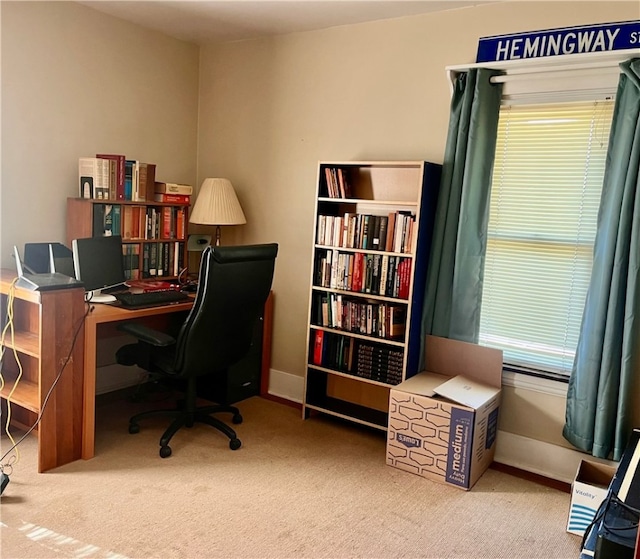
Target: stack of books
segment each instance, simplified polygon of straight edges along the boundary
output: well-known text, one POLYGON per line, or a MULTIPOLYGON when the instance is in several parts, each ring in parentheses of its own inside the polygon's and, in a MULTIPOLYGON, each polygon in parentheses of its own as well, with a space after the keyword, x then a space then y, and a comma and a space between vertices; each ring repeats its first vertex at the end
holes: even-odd
POLYGON ((156 202, 176 204, 190 204, 191 196, 193 192, 193 187, 190 185, 177 183, 163 182, 155 182, 154 189, 154 196, 153 200, 156 202))

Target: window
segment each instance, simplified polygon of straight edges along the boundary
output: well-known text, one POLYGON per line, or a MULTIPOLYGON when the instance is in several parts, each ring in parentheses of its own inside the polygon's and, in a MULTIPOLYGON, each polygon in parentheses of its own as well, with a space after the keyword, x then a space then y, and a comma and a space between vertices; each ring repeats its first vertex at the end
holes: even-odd
POLYGON ((567 375, 571 372, 591 272, 593 246, 614 102, 610 99, 601 101, 585 101, 566 103, 502 106, 500 117, 492 185, 479 342, 503 350, 505 365, 567 375))

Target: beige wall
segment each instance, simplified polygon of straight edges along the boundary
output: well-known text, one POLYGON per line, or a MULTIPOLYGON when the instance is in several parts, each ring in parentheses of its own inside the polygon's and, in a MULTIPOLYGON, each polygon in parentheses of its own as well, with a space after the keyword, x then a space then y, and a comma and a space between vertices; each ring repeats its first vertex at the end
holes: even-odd
POLYGON ((104 152, 123 153, 129 157, 157 164, 157 176, 162 180, 195 182, 198 96, 198 47, 148 30, 70 2, 1 2, 2 30, 2 160, 0 248, 2 266, 14 268, 9 250, 15 244, 21 247, 27 242, 65 240, 65 197, 78 195, 78 157, 104 152))
MULTIPOLYGON (((315 180, 317 160, 392 159, 422 159, 441 162, 447 133, 450 94, 444 66, 474 62, 479 37, 491 35, 557 27, 638 19, 637 3, 591 2, 571 3, 545 2, 517 2, 362 24, 246 42, 235 42, 201 49, 200 86, 199 179, 214 174, 232 179, 247 214, 247 225, 225 233, 229 240, 280 242, 274 289, 276 299, 272 369, 296 375, 304 375, 306 328, 309 290, 315 180)), ((564 397, 511 387, 506 392, 500 429, 555 444, 567 445, 560 433, 564 422, 564 397)))

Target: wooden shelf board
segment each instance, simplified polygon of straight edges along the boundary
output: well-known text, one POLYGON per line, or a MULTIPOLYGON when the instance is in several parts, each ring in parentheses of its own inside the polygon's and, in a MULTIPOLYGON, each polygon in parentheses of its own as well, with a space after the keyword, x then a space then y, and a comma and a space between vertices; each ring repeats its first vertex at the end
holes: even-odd
POLYGON ((368 249, 364 249, 320 244, 316 244, 315 247, 316 249, 331 250, 336 250, 342 252, 347 252, 368 254, 377 255, 384 255, 414 259, 414 253, 382 251, 381 250, 375 251, 368 249))
POLYGON ((16 332, 12 343, 10 332, 5 335, 4 346, 9 350, 15 349, 16 351, 38 358, 40 354, 39 345, 39 338, 36 334, 28 332, 16 332))
POLYGON ((387 431, 388 415, 384 412, 325 396, 326 397, 308 399, 304 407, 361 424, 369 426, 373 428, 387 431))
POLYGON ((316 330, 321 330, 327 332, 343 335, 345 336, 363 340, 368 342, 394 346, 404 348, 406 344, 402 341, 393 340, 377 337, 369 336, 343 330, 325 327, 311 324, 309 328, 316 330))
POLYGON ((312 364, 308 364, 308 368, 321 372, 350 379, 352 379, 369 384, 380 386, 384 388, 390 389, 395 386, 388 383, 377 381, 363 377, 322 367, 312 364))
POLYGON ((340 203, 345 204, 364 204, 374 206, 388 206, 417 207, 418 203, 414 200, 378 200, 372 199, 350 198, 341 198, 319 197, 318 202, 340 203))
POLYGON ((0 393, 0 397, 35 413, 40 413, 39 393, 38 384, 21 379, 9 399, 9 395, 14 385, 13 381, 5 380, 5 384, 0 393))

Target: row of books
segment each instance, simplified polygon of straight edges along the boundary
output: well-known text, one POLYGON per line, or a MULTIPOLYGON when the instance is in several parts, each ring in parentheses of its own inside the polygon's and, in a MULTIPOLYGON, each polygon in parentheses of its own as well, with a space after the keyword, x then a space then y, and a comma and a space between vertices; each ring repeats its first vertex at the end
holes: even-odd
POLYGON ((412 238, 414 233, 415 217, 411 212, 399 211, 383 215, 377 215, 354 213, 346 213, 341 216, 319 215, 317 223, 317 243, 321 245, 338 247, 406 253, 411 252, 412 238))
POLYGON ((94 157, 79 157, 79 174, 80 198, 131 201, 143 201, 152 200, 155 190, 155 183, 156 165, 126 158, 124 155, 112 154, 98 154, 94 157))
POLYGON ((403 351, 366 344, 358 344, 358 351, 357 368, 355 372, 356 376, 389 384, 396 385, 402 382, 403 366, 403 360, 404 356, 403 351))
POLYGON ((184 202, 184 197, 191 197, 193 191, 192 186, 176 183, 170 183, 156 182, 156 165, 139 161, 134 159, 127 159, 125 155, 119 154, 96 154, 96 157, 80 157, 78 165, 79 169, 79 194, 81 198, 119 201, 189 203, 188 198, 184 202), (180 201, 163 199, 163 194, 179 195, 183 197, 180 201))
POLYGON ((108 204, 93 204, 93 236, 122 236, 123 240, 151 240, 170 239, 185 240, 187 232, 187 216, 185 207, 175 206, 147 206, 108 204))
POLYGON ((331 198, 350 198, 353 196, 351 183, 349 180, 347 169, 340 168, 324 167, 325 177, 325 181, 327 192, 327 196, 331 198))
POLYGON ((315 285, 319 287, 385 296, 403 299, 408 299, 412 272, 412 258, 384 254, 354 253, 341 252, 335 249, 316 249, 320 252, 316 256, 315 285))
POLYGON ((406 328, 407 306, 387 303, 367 302, 351 299, 340 294, 332 293, 315 293, 314 298, 315 325, 334 328, 354 333, 388 339, 403 339, 406 328))
POLYGON ((369 343, 353 338, 316 329, 313 338, 312 364, 356 376, 392 385, 398 385, 402 380, 404 350, 369 343))
POLYGON ((157 277, 178 276, 183 268, 184 256, 184 243, 173 241, 168 242, 140 243, 131 243, 123 244, 123 261, 126 280, 134 280, 157 277))

